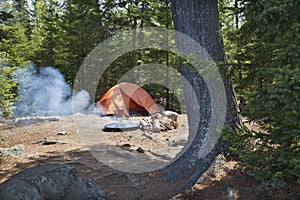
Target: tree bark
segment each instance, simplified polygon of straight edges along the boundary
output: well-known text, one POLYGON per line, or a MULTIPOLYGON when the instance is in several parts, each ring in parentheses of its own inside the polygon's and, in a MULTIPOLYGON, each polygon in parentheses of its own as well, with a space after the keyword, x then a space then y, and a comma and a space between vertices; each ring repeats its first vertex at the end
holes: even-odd
MULTIPOLYGON (((223 77, 223 80, 225 87, 227 99, 227 108, 226 125, 227 125, 234 129, 239 125, 239 119, 237 115, 237 110, 235 97, 233 92, 233 88, 231 80, 227 75, 228 70, 226 54, 225 53, 222 38, 219 32, 220 28, 219 14, 218 9, 217 0, 194 0, 188 1, 172 0, 172 12, 175 29, 177 31, 187 35, 199 43, 208 53, 213 61, 220 65, 220 72, 223 77)), ((205 84, 202 78, 196 73, 188 67, 182 67, 182 75, 189 81, 193 88, 203 88, 205 84)), ((204 91, 195 91, 200 95, 198 101, 208 104, 209 100, 203 101, 203 93, 207 92, 204 87, 204 91)), ((187 47, 182 47, 178 45, 179 50, 188 52, 188 49, 180 49, 187 47)), ((190 107, 189 102, 187 102, 187 106, 190 107)))
MULTIPOLYGON (((184 78, 184 86, 185 98, 189 123, 189 140, 191 143, 183 154, 173 163, 162 170, 164 174, 161 180, 165 182, 174 183, 182 182, 178 190, 182 190, 195 184, 201 176, 209 167, 217 155, 224 150, 219 139, 217 143, 204 155, 202 154, 203 146, 205 146, 205 142, 211 142, 204 139, 210 127, 212 116, 217 114, 213 112, 212 98, 208 87, 205 82, 204 77, 200 76, 198 72, 189 65, 182 63, 181 64, 181 73, 184 78), (192 92, 195 93, 197 104, 192 97, 192 92), (197 116, 201 116, 197 122, 197 116), (193 90, 187 89, 192 86, 193 90)), ((176 0, 172 0, 172 11, 175 30, 184 34, 190 37, 200 44, 208 53, 213 61, 217 63, 226 63, 226 57, 221 35, 219 33, 220 26, 217 0, 194 0, 188 1, 176 0)), ((230 78, 226 76, 227 66, 222 64, 220 68, 220 72, 223 76, 223 81, 227 97, 227 104, 225 98, 224 100, 227 112, 226 115, 225 124, 235 129, 237 124, 236 105, 230 78)), ((184 42, 177 40, 177 46, 179 51, 188 53, 193 51, 191 46, 184 44, 184 42)), ((206 53, 202 53, 201 61, 210 60, 206 53)), ((214 129, 215 133, 219 130, 214 129)))

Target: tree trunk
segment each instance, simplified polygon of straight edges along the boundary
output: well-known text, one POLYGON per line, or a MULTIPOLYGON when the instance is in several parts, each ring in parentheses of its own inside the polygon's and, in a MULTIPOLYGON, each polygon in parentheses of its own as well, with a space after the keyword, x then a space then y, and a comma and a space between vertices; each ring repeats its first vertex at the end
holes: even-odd
MULTIPOLYGON (((220 28, 219 16, 217 0, 196 0, 188 1, 172 0, 172 11, 175 30, 187 35, 199 43, 208 53, 214 62, 220 64, 220 72, 223 77, 227 98, 227 110, 226 125, 228 125, 234 129, 239 125, 239 120, 237 113, 236 101, 234 96, 232 83, 230 79, 227 75, 228 70, 227 61, 222 38, 219 32, 220 28)), ((188 67, 183 67, 181 71, 183 76, 190 82, 193 88, 203 88, 205 84, 202 78, 196 73, 188 67)), ((204 87, 204 91, 198 90, 199 96, 199 101, 207 104, 209 100, 203 101, 203 93, 208 92, 204 87)), ((178 45, 179 50, 188 51, 182 47, 178 45)), ((192 106, 188 104, 193 102, 187 102, 187 108, 192 106)))
MULTIPOLYGON (((173 163, 169 166, 163 169, 164 174, 162 180, 167 182, 176 183, 181 182, 180 190, 194 185, 211 164, 215 158, 223 149, 219 138, 215 144, 210 144, 211 148, 203 154, 203 149, 206 143, 210 143, 211 138, 205 141, 205 138, 212 123, 213 116, 218 115, 214 110, 213 99, 204 77, 200 76, 198 72, 182 62, 181 65, 181 73, 184 78, 184 92, 189 122, 189 140, 191 143, 183 154, 173 163), (192 92, 195 93, 196 98, 192 98, 192 92), (196 120, 197 116, 201 116, 199 121, 196 120), (189 88, 189 87, 193 88, 193 92, 189 88)), ((226 77, 227 70, 226 61, 226 57, 222 40, 219 31, 220 27, 217 0, 194 0, 188 1, 172 0, 172 11, 175 28, 175 30, 184 34, 190 37, 200 44, 208 53, 213 61, 217 63, 221 63, 220 72, 223 77, 223 81, 227 97, 224 97, 224 104, 218 106, 226 106, 225 113, 227 109, 225 124, 235 129, 237 124, 236 107, 231 81, 229 77, 226 77)), ((177 37, 177 46, 179 51, 187 53, 193 52, 192 45, 188 45, 177 37)), ((209 59, 204 52, 200 61, 209 61, 209 59)), ((218 132, 217 128, 212 130, 218 132)))

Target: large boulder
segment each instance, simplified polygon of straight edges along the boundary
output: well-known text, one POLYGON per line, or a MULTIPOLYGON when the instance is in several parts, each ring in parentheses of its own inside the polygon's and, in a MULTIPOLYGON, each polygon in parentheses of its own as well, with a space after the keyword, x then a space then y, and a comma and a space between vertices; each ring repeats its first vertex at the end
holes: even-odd
POLYGON ((69 199, 70 195, 76 196, 83 200, 105 199, 105 195, 103 191, 98 188, 93 182, 83 179, 78 178, 78 174, 77 170, 73 167, 68 165, 52 164, 45 164, 47 165, 36 166, 25 170, 13 176, 7 181, 0 185, 0 194, 1 200, 12 200, 16 199, 29 200, 35 200, 45 199, 52 200, 69 199), (70 192, 75 193, 71 195, 70 192))

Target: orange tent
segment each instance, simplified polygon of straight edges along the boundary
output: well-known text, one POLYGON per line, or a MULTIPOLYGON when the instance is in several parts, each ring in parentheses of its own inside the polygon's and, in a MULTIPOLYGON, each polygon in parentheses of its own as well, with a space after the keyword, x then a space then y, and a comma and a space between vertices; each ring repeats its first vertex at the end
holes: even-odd
POLYGON ((127 82, 123 82, 109 89, 100 99, 96 105, 94 112, 97 112, 108 115, 122 115, 129 116, 131 110, 132 111, 142 113, 146 111, 151 115, 161 111, 151 96, 142 88, 137 85, 127 82))

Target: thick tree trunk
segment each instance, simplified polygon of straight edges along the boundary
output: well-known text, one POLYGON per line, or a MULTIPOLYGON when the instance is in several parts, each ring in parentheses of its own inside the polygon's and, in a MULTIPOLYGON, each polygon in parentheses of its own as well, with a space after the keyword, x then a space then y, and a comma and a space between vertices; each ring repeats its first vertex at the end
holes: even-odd
POLYGON ((222 41, 220 34, 218 32, 220 28, 219 15, 218 13, 217 0, 194 0, 188 1, 172 0, 172 12, 175 30, 185 34, 189 36, 201 44, 210 55, 214 61, 225 61, 226 59, 222 41))
MULTIPOLYGON (((236 103, 230 78, 227 75, 228 68, 226 65, 227 61, 222 38, 219 32, 220 28, 219 16, 217 0, 194 0, 188 1, 172 0, 172 11, 175 30, 187 35, 199 43, 208 53, 213 61, 221 65, 220 72, 223 77, 227 99, 227 111, 226 124, 235 129, 239 123, 239 120, 237 114, 236 103)), ((204 82, 202 78, 196 73, 188 67, 183 67, 182 72, 183 76, 188 80, 193 88, 203 88, 204 91, 194 91, 199 94, 199 102, 203 102, 205 104, 209 103, 209 99, 203 99, 203 93, 208 92, 204 82)), ((189 52, 189 49, 183 49, 187 47, 178 45, 179 50, 182 51, 189 52)), ((193 107, 193 102, 187 102, 187 107, 193 107)), ((188 99, 187 95, 185 99, 188 99)))
MULTIPOLYGON (((211 148, 203 155, 203 149, 206 144, 214 140, 209 136, 210 139, 206 140, 206 136, 211 126, 213 117, 218 114, 213 103, 215 97, 210 95, 216 95, 218 98, 218 94, 210 94, 210 90, 206 82, 209 78, 202 77, 197 70, 192 69, 190 65, 185 65, 181 62, 181 72, 184 78, 184 86, 185 98, 189 123, 189 141, 191 142, 184 153, 173 163, 162 170, 164 173, 162 180, 167 182, 176 183, 181 182, 181 186, 178 190, 194 185, 201 176, 208 168, 211 164, 216 156, 223 150, 220 139, 215 143, 211 143, 211 148), (196 98, 192 98, 194 92, 196 98)), ((222 40, 219 31, 220 27, 219 22, 219 16, 217 4, 217 0, 194 0, 188 1, 176 0, 172 0, 172 10, 175 30, 189 36, 201 45, 208 53, 213 61, 217 63, 226 63, 226 57, 222 40)), ((234 129, 237 123, 235 100, 230 79, 226 77, 227 67, 223 64, 219 71, 223 76, 223 81, 227 97, 224 97, 224 105, 219 104, 216 106, 225 106, 227 111, 226 116, 225 123, 234 129)), ((193 52, 193 44, 189 44, 177 38, 177 45, 180 52, 190 53, 193 52)), ((212 61, 204 51, 199 54, 201 58, 200 62, 212 61)), ((212 131, 217 132, 219 127, 212 131)))

